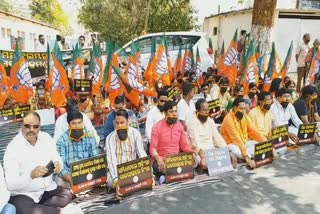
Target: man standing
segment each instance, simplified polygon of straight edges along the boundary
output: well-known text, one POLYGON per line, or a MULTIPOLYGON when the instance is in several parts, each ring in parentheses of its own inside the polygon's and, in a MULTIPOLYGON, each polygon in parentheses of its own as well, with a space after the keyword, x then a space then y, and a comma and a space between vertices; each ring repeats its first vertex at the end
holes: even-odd
POLYGON ((115 117, 114 121, 115 129, 106 139, 105 143, 106 149, 106 154, 108 165, 109 170, 108 177, 108 186, 114 188, 117 192, 117 196, 121 196, 118 191, 118 184, 117 165, 131 161, 137 159, 137 157, 142 158, 147 156, 147 155, 144 149, 141 135, 138 130, 134 128, 128 127, 128 120, 129 116, 127 111, 124 109, 120 109, 115 112, 115 117))
POLYGON ((89 158, 98 155, 98 149, 93 135, 89 133, 87 129, 84 128, 83 117, 82 113, 78 111, 71 111, 73 112, 68 112, 67 119, 69 125, 69 129, 60 137, 57 143, 57 148, 60 155, 63 161, 63 168, 59 175, 63 180, 64 182, 68 182, 66 186, 71 187, 72 185, 71 173, 70 166, 71 168, 71 163, 77 161, 89 158))
POLYGON ((301 82, 303 79, 303 86, 305 83, 306 68, 305 59, 307 54, 310 48, 309 44, 310 40, 310 34, 306 33, 308 34, 304 34, 303 39, 303 43, 299 45, 296 51, 296 60, 298 68, 297 69, 297 92, 300 92, 301 86, 301 82))
POLYGON ((69 44, 65 41, 65 37, 63 37, 61 38, 61 42, 62 50, 64 50, 71 49, 69 44))
POLYGON ((271 135, 272 124, 272 120, 273 116, 270 110, 272 102, 270 93, 262 91, 262 92, 258 94, 258 105, 249 112, 249 117, 251 120, 253 124, 260 132, 265 138, 270 139, 271 135))
POLYGON ((187 82, 185 83, 184 83, 182 87, 183 97, 178 103, 177 108, 178 115, 178 119, 182 124, 186 132, 188 122, 192 117, 195 111, 195 107, 193 101, 192 103, 192 99, 194 95, 194 91, 192 83, 187 82))
POLYGON ((164 110, 164 105, 168 98, 167 95, 167 91, 163 90, 159 90, 158 95, 158 102, 157 106, 153 106, 149 112, 148 111, 146 122, 146 126, 145 133, 150 143, 151 141, 151 135, 152 129, 154 125, 165 117, 163 112, 164 110))
POLYGON ((164 106, 165 118, 159 121, 152 129, 151 142, 149 151, 151 156, 154 160, 153 165, 154 174, 158 177, 165 173, 165 165, 164 160, 167 155, 177 154, 182 151, 183 152, 188 152, 192 151, 190 147, 186 142, 186 138, 185 129, 183 125, 178 121, 177 114, 177 107, 175 101, 167 101, 164 106))
POLYGON ((234 153, 236 157, 243 160, 243 158, 251 168, 255 168, 255 162, 251 159, 254 156, 255 144, 263 142, 267 140, 254 126, 248 117, 245 112, 246 110, 246 104, 243 98, 236 97, 233 103, 233 107, 224 119, 221 126, 221 134, 224 139, 228 145, 229 149, 234 153))
POLYGON ((45 44, 45 39, 44 35, 40 34, 38 37, 39 42, 37 44, 36 48, 36 52, 46 52, 47 50, 47 46, 45 44))
POLYGON ((60 213, 61 209, 67 205, 72 200, 72 195, 69 189, 65 189, 57 185, 53 180, 53 173, 59 173, 62 168, 62 162, 57 151, 55 142, 50 135, 44 132, 40 131, 40 116, 35 112, 27 112, 24 117, 21 130, 9 144, 5 152, 4 159, 4 165, 7 187, 11 194, 10 202, 16 207, 17 213, 60 213), (52 165, 53 171, 48 171, 47 164, 52 165))

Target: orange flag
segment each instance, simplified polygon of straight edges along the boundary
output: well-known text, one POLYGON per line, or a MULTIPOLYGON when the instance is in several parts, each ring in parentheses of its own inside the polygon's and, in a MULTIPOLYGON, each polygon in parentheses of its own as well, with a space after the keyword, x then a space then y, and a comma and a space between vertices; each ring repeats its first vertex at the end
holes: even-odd
POLYGON ((14 55, 13 64, 10 71, 10 79, 8 85, 9 86, 8 93, 17 103, 26 104, 28 103, 29 99, 33 94, 32 80, 30 72, 25 61, 25 59, 22 53, 19 49, 19 47, 16 43, 16 47, 14 55))
POLYGON ((90 69, 89 79, 93 80, 92 81, 92 95, 96 95, 100 94, 100 89, 102 78, 103 70, 102 66, 101 51, 100 47, 96 45, 94 45, 93 49, 90 54, 91 59, 90 60, 89 71, 90 69))
POLYGON ((73 64, 72 75, 72 79, 84 79, 84 60, 82 54, 82 50, 78 42, 76 45, 75 49, 73 51, 73 64))
POLYGON ((223 62, 224 67, 225 71, 224 69, 223 75, 227 77, 231 85, 234 85, 235 82, 237 77, 237 57, 238 53, 237 48, 237 31, 238 33, 237 29, 232 40, 230 43, 229 47, 224 56, 224 64, 223 62))
POLYGON ((6 73, 6 72, 1 55, 0 56, 0 109, 4 104, 6 100, 7 100, 8 80, 6 73))

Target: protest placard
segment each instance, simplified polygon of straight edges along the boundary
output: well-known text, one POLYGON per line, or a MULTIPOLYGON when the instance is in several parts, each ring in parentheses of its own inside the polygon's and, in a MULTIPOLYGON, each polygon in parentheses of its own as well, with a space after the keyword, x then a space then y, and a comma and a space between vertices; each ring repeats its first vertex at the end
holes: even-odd
POLYGON ((12 107, 10 108, 4 108, 0 110, 0 125, 12 122, 15 120, 14 108, 12 107))
POLYGON ((208 102, 208 106, 211 113, 216 113, 220 111, 220 99, 214 99, 216 100, 212 100, 208 102))
POLYGON ((215 149, 205 150, 207 166, 208 170, 209 176, 215 176, 220 175, 224 173, 229 172, 234 170, 231 161, 231 159, 228 148, 226 147, 224 148, 219 148, 215 149))
POLYGON ((117 168, 119 183, 118 183, 120 188, 119 192, 124 195, 124 196, 140 190, 145 189, 152 188, 153 178, 151 166, 151 161, 150 157, 147 157, 143 158, 132 161, 118 165, 117 168))
POLYGON ((308 124, 301 124, 299 127, 298 136, 297 136, 299 139, 299 143, 297 144, 307 144, 314 143, 314 137, 317 126, 317 124, 315 123, 312 123, 308 124))
POLYGON ((107 179, 106 172, 106 156, 107 155, 104 154, 86 159, 80 161, 72 162, 71 166, 72 190, 74 193, 78 193, 83 191, 106 183, 107 179))
POLYGON ((173 86, 175 87, 171 87, 168 92, 168 99, 171 100, 174 96, 178 94, 180 90, 179 89, 177 86, 173 86))
POLYGON ((268 165, 266 164, 272 163, 273 159, 273 145, 272 141, 267 141, 265 142, 259 143, 255 145, 255 149, 254 158, 256 165, 256 167, 259 167, 263 165, 268 165))
POLYGON ((283 126, 279 126, 272 129, 272 139, 273 147, 277 150, 281 149, 282 148, 287 146, 289 141, 288 130, 288 125, 281 125, 283 126))
POLYGON ((165 158, 166 178, 166 183, 170 183, 173 182, 187 179, 191 179, 194 177, 193 164, 194 159, 193 158, 193 153, 181 153, 174 155, 170 155, 165 158))
POLYGON ((39 114, 41 121, 40 120, 40 125, 43 126, 48 125, 55 124, 55 113, 54 108, 49 108, 51 109, 43 109, 37 110, 35 111, 39 114))
POLYGON ((74 91, 77 92, 86 93, 90 93, 92 89, 92 80, 80 79, 74 79, 74 91))
POLYGON ((30 105, 21 105, 19 106, 15 106, 14 108, 14 112, 16 120, 18 121, 22 120, 23 117, 26 112, 30 111, 31 107, 30 109, 30 105))

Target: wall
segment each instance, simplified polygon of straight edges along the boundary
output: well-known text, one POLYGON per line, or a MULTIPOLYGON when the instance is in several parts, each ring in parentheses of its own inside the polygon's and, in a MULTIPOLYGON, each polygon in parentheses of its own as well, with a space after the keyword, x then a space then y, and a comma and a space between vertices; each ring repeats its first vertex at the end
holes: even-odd
POLYGON ((36 23, 23 19, 18 18, 13 16, 9 16, 5 14, 0 12, 0 50, 11 50, 11 45, 10 34, 16 37, 20 36, 25 38, 24 47, 24 51, 34 51, 36 43, 38 40, 38 35, 43 34, 47 41, 54 40, 57 34, 60 34, 60 31, 54 28, 36 23), (11 33, 7 31, 11 29, 11 33))

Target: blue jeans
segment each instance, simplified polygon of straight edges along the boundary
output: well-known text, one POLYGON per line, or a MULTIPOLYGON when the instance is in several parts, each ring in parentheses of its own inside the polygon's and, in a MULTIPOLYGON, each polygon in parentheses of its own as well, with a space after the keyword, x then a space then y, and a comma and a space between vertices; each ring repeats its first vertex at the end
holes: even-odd
POLYGON ((3 207, 3 208, 1 212, 1 214, 16 214, 16 210, 15 206, 9 203, 7 204, 3 207))

